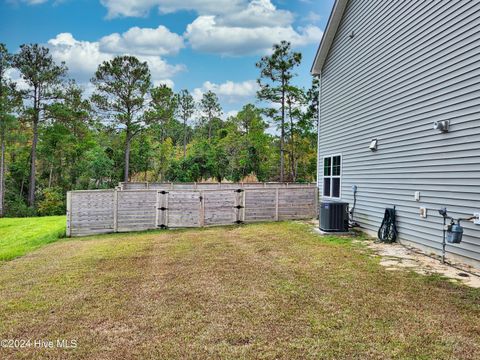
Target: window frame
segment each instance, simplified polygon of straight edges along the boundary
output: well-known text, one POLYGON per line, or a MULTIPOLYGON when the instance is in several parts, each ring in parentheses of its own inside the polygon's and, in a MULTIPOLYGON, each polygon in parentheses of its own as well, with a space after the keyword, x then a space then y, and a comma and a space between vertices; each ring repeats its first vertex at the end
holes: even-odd
POLYGON ((334 154, 328 155, 322 157, 322 167, 321 171, 322 177, 322 198, 336 200, 341 199, 342 195, 342 185, 343 161, 343 157, 342 153, 338 153, 334 154), (333 157, 340 157, 340 175, 333 175, 333 157), (333 192, 333 178, 338 178, 340 182, 339 191, 339 196, 337 197, 332 196, 333 192), (325 189, 325 178, 330 178, 330 196, 324 195, 325 189), (332 175, 325 175, 325 159, 330 158, 330 169, 331 167, 330 174, 332 175))

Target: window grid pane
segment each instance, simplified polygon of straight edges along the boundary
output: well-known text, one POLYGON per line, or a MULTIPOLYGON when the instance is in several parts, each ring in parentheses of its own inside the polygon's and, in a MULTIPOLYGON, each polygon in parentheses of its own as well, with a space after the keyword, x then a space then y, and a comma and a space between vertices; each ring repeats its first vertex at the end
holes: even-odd
POLYGON ((323 195, 329 197, 330 195, 331 182, 331 178, 324 178, 323 187, 323 195))
POLYGON ((340 176, 341 164, 341 157, 339 156, 335 156, 334 158, 333 156, 333 160, 332 175, 335 176, 340 176))
POLYGON ((332 178, 332 197, 340 198, 340 178, 332 178))
POLYGON ((324 176, 331 176, 331 162, 332 158, 330 157, 324 159, 324 176))

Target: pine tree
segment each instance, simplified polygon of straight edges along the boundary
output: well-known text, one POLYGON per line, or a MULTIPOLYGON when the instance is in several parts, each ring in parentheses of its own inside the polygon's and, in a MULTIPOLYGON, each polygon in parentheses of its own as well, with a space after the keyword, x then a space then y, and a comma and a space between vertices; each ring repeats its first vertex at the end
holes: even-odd
POLYGON ((257 97, 261 100, 276 104, 280 107, 278 111, 274 108, 270 108, 267 113, 273 120, 280 123, 280 181, 284 182, 285 164, 285 131, 286 109, 286 98, 288 89, 294 76, 293 69, 300 65, 302 57, 301 53, 291 51, 291 43, 284 41, 273 46, 273 54, 263 57, 256 65, 260 70, 260 76, 257 81, 261 89, 257 93, 257 97))
POLYGON ((35 207, 36 175, 36 153, 38 141, 39 124, 41 119, 41 114, 46 103, 51 100, 58 98, 60 91, 60 87, 64 79, 67 69, 64 63, 57 65, 54 61, 50 53, 48 48, 33 44, 29 45, 25 44, 21 45, 20 52, 14 56, 13 62, 15 67, 19 70, 23 79, 28 86, 27 90, 23 91, 23 95, 32 105, 27 114, 31 116, 33 136, 31 148, 30 165, 30 178, 28 200, 29 207, 35 207))
POLYGON ((215 93, 210 90, 204 93, 200 102, 200 109, 202 113, 201 120, 202 124, 207 126, 208 130, 208 139, 210 140, 213 135, 213 130, 214 120, 219 118, 222 114, 222 109, 217 96, 215 93))
POLYGON ((104 112, 105 116, 116 126, 121 129, 123 128, 125 132, 124 167, 124 181, 128 183, 129 175, 130 149, 132 140, 144 127, 143 111, 147 103, 146 97, 151 85, 151 78, 150 71, 146 62, 140 62, 136 57, 130 56, 117 56, 113 60, 104 62, 100 65, 91 81, 96 86, 96 91, 92 97, 92 100, 99 110, 104 112))
POLYGON ((194 113, 195 111, 195 102, 191 94, 186 89, 182 89, 177 95, 177 113, 180 118, 183 122, 183 155, 185 160, 186 158, 187 136, 187 128, 188 122, 194 113))

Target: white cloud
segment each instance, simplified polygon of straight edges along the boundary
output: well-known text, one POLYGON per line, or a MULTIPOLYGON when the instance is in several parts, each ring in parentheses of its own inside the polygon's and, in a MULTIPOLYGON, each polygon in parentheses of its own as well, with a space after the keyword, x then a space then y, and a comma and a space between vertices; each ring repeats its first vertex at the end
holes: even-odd
POLYGON ((157 29, 149 28, 145 28, 133 27, 122 34, 114 33, 100 39, 100 50, 104 52, 113 53, 123 53, 133 51, 138 54, 147 55, 171 55, 176 54, 184 47, 183 38, 179 35, 172 32, 161 24, 157 29))
POLYGON ((217 23, 215 16, 200 16, 188 25, 185 35, 193 49, 204 52, 215 53, 223 55, 232 56, 251 54, 259 54, 268 52, 272 45, 283 40, 290 41, 294 47, 302 46, 313 43, 318 43, 323 35, 322 31, 316 26, 309 26, 296 30, 291 26, 262 26, 253 28, 249 28, 221 25, 217 23))
MULTIPOLYGON (((159 56, 153 54, 147 54, 143 51, 141 45, 139 51, 134 45, 124 51, 121 48, 116 50, 113 47, 106 51, 100 46, 101 42, 95 41, 94 42, 77 40, 69 33, 62 33, 47 42, 53 57, 57 61, 64 61, 68 67, 71 74, 80 82, 87 82, 94 74, 99 64, 105 61, 112 59, 115 55, 122 54, 137 56, 140 60, 148 63, 152 76, 152 81, 157 84, 162 83, 167 83, 173 86, 171 77, 186 68, 182 65, 171 65, 159 56)), ((102 37, 101 41, 106 39, 102 37)))
POLYGON ((239 111, 235 110, 230 110, 232 111, 228 111, 225 115, 225 119, 229 119, 228 118, 237 116, 239 111))
POLYGON ((60 33, 54 38, 48 41, 48 44, 54 59, 59 62, 64 60, 73 76, 87 81, 94 73, 101 62, 111 59, 111 55, 100 51, 99 44, 98 42, 81 41, 76 40, 70 33, 60 33))
POLYGON ((247 81, 239 82, 227 81, 221 84, 217 84, 207 81, 203 83, 202 87, 194 89, 192 93, 193 96, 196 101, 200 101, 200 100, 205 92, 211 91, 217 94, 221 100, 230 103, 234 103, 255 96, 258 86, 256 80, 245 80, 247 81))
POLYGON ((154 80, 153 83, 154 86, 157 87, 161 85, 165 85, 173 90, 174 88, 174 82, 170 79, 165 79, 163 80, 154 80))
MULTIPOLYGON (((160 84, 166 84, 173 88, 173 82, 170 78, 178 73, 186 70, 186 67, 183 65, 172 65, 168 63, 164 60, 159 57, 153 56, 136 56, 142 61, 146 61, 148 64, 151 72, 152 78, 152 82, 157 85, 160 84)), ((134 53, 129 55, 135 55, 134 53)))
POLYGON ((17 90, 28 90, 29 88, 28 84, 27 83, 21 76, 20 72, 16 69, 15 68, 11 68, 6 70, 5 75, 6 78, 9 79, 15 83, 16 83, 16 86, 17 90))
POLYGON ((312 11, 311 10, 303 20, 307 22, 314 23, 318 22, 321 20, 322 16, 318 13, 312 11))
MULTIPOLYGON (((108 17, 125 16, 145 16, 152 8, 156 8, 163 13, 168 13, 183 10, 195 11, 199 16, 188 26, 184 34, 185 39, 193 49, 203 52, 232 56, 259 54, 265 54, 270 50, 273 44, 285 40, 290 41, 294 47, 303 46, 309 44, 318 44, 322 35, 320 28, 310 25, 304 28, 293 28, 295 18, 293 13, 287 10, 279 9, 269 0, 186 0, 182 1, 174 0, 101 0, 103 5, 108 8, 108 17)), ((184 45, 176 34, 163 37, 160 28, 141 32, 131 30, 123 35, 113 34, 106 39, 111 46, 122 49, 131 46, 136 46, 144 51, 153 49, 149 42, 153 42, 160 38, 164 38, 171 52, 177 51, 184 45), (145 46, 140 46, 140 39, 144 42, 145 46), (136 39, 128 41, 130 36, 136 39)), ((155 48, 162 49, 158 44, 155 48)))
POLYGON ((252 28, 256 27, 287 26, 293 22, 293 14, 289 11, 283 10, 279 10, 274 6, 270 0, 252 0, 244 10, 225 14, 217 18, 218 25, 224 25, 228 26, 252 28))
POLYGON ((237 11, 246 3, 246 0, 165 0, 101 0, 102 5, 106 7, 108 11, 107 17, 111 18, 123 16, 128 17, 142 17, 147 15, 152 8, 157 8, 160 13, 171 13, 182 10, 194 11, 200 14, 221 13, 229 13, 237 11))

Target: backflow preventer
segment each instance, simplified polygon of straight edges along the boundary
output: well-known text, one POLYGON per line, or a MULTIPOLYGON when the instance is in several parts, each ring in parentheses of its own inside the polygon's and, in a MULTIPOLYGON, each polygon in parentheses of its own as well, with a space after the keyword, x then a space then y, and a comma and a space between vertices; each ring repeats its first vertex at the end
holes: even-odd
POLYGON ((445 253, 446 243, 457 244, 461 243, 463 234, 463 228, 460 223, 462 221, 470 221, 476 218, 475 217, 454 219, 453 217, 448 216, 447 212, 447 208, 443 208, 439 210, 439 214, 443 217, 443 230, 442 253, 442 263, 446 262, 445 261, 445 253), (447 224, 447 220, 451 220, 449 224, 447 224))

